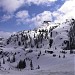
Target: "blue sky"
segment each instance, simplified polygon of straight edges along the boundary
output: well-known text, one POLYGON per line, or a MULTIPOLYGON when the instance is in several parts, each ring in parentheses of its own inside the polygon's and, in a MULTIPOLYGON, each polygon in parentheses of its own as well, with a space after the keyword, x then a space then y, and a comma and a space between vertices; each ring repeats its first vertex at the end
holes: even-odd
POLYGON ((23 0, 0 0, 0 31, 6 31, 11 32, 24 30, 33 29, 38 26, 40 26, 43 21, 45 20, 49 20, 54 21, 53 13, 57 11, 57 10, 61 8, 61 7, 65 2, 65 0, 35 0, 35 3, 34 0, 25 0, 27 1, 23 0))

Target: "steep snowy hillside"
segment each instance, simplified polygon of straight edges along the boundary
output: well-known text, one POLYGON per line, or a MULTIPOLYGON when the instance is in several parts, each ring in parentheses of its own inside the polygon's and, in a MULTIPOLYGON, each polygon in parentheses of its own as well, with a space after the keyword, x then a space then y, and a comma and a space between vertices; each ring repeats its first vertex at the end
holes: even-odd
POLYGON ((74 60, 75 52, 73 53, 72 54, 70 50, 65 50, 65 48, 67 45, 69 40, 68 33, 69 33, 72 21, 73 20, 66 22, 65 22, 62 24, 58 26, 54 25, 52 27, 49 25, 44 26, 32 31, 22 31, 10 36, 6 41, 6 42, 3 47, 0 47, 0 73, 3 75, 18 75, 16 74, 21 75, 74 75, 74 62, 75 62, 74 60))

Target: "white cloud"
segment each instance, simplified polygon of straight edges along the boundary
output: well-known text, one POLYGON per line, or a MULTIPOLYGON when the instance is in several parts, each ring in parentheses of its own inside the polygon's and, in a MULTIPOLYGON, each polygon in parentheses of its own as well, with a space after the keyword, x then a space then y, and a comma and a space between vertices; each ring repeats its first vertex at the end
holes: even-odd
POLYGON ((2 7, 4 11, 8 11, 6 12, 10 13, 15 11, 24 4, 24 0, 0 0, 0 7, 2 7))
POLYGON ((50 11, 45 11, 42 13, 41 13, 34 17, 30 20, 27 20, 32 22, 36 25, 41 25, 44 20, 52 20, 52 15, 55 19, 55 22, 63 22, 67 19, 71 18, 75 18, 75 0, 66 0, 64 4, 56 11, 55 10, 52 14, 50 11))
MULTIPOLYGON (((45 20, 51 20, 52 21, 52 15, 55 18, 55 22, 64 22, 66 19, 69 19, 69 18, 75 18, 75 0, 66 0, 65 3, 57 11, 54 11, 52 14, 50 11, 45 11, 41 13, 30 19, 30 18, 28 18, 26 19, 27 22, 31 22, 31 23, 34 23, 34 25, 38 26, 38 25, 41 25, 43 21, 45 21, 45 20)), ((31 0, 30 0, 31 1, 31 0)), ((33 0, 32 1, 33 1, 33 0)), ((38 0, 39 1, 39 0, 38 0)), ((36 1, 35 1, 36 2, 36 1)), ((39 4, 40 4, 40 3, 39 4)))
MULTIPOLYGON (((11 16, 14 12, 22 6, 26 4, 30 4, 31 6, 32 3, 38 5, 42 5, 40 4, 45 5, 51 5, 51 3, 56 1, 58 0, 34 0, 36 1, 32 0, 0 0, 0 7, 3 9, 0 11, 8 12, 2 16, 4 17, 1 17, 1 21, 4 22, 2 21, 6 21, 12 18, 14 16, 11 16)), ((18 12, 16 16, 17 19, 18 17, 17 21, 20 22, 18 21, 24 22, 25 18, 27 18, 29 16, 28 12, 22 11, 23 12, 18 12)), ((29 20, 30 19, 26 19, 27 23, 29 20)))
MULTIPOLYGON (((29 22, 33 23, 38 26, 39 25, 41 25, 44 20, 52 20, 52 16, 55 17, 55 22, 61 22, 65 21, 65 19, 73 17, 74 19, 75 17, 74 13, 75 15, 75 0, 66 0, 64 4, 56 11, 55 10, 52 14, 50 11, 45 11, 41 13, 36 15, 35 17, 29 18, 30 17, 28 11, 24 10, 23 11, 19 11, 16 15, 17 22, 20 24, 21 23, 26 23, 24 22, 29 23, 31 23, 29 22)), ((0 0, 0 7, 2 7, 4 11, 6 11, 10 13, 15 11, 24 4, 28 3, 26 4, 33 4, 31 3, 38 5, 42 5, 40 4, 44 5, 47 4, 45 5, 49 5, 53 2, 58 1, 56 0, 34 0, 36 1, 32 0, 0 0)), ((13 17, 10 15, 4 15, 2 19, 2 21, 5 21, 10 19, 11 18, 13 17)))
POLYGON ((75 18, 75 0, 66 0, 66 2, 61 6, 62 7, 53 13, 53 14, 56 18, 57 23, 58 22, 62 22, 66 20, 65 19, 71 18, 75 18))
POLYGON ((56 0, 34 0, 36 1, 32 0, 27 0, 26 3, 31 4, 32 3, 37 5, 44 4, 49 5, 53 2, 58 1, 56 0))
POLYGON ((29 13, 28 15, 28 11, 21 11, 17 13, 16 16, 17 20, 17 24, 22 24, 20 23, 24 24, 29 23, 27 24, 38 26, 42 25, 43 21, 52 21, 52 13, 49 11, 45 11, 39 14, 38 14, 34 17, 30 18, 29 13))
POLYGON ((50 11, 44 11, 44 12, 37 15, 31 19, 27 21, 34 23, 33 24, 36 26, 38 26, 42 25, 43 21, 52 21, 52 15, 50 11))
POLYGON ((22 6, 26 4, 33 4, 31 3, 38 5, 43 4, 47 5, 51 5, 51 3, 56 1, 58 0, 34 0, 36 1, 32 0, 0 0, 0 7, 2 7, 4 11, 8 11, 6 12, 11 13, 15 11, 22 6))
POLYGON ((24 19, 29 17, 28 11, 24 10, 23 11, 19 11, 16 15, 16 18, 24 19))
POLYGON ((13 15, 5 15, 5 13, 1 19, 1 22, 7 21, 13 17, 13 15))
POLYGON ((29 14, 28 11, 24 10, 23 11, 19 11, 16 15, 17 22, 18 24, 23 23, 25 23, 27 21, 25 20, 29 18, 29 14))

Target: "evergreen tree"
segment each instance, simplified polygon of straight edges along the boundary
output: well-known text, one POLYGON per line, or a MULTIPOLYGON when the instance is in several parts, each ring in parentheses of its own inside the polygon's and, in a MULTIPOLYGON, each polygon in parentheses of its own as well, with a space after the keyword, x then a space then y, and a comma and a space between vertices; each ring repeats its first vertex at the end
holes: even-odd
POLYGON ((52 37, 52 31, 50 34, 50 37, 52 37))
POLYGON ((38 69, 40 69, 40 66, 38 64, 38 69))
POLYGON ((48 37, 48 30, 45 30, 45 39, 49 38, 48 37))
POLYGON ((0 68, 1 66, 1 60, 0 62, 0 68))
POLYGON ((35 37, 35 32, 34 34, 34 39, 35 37))
POLYGON ((20 60, 17 66, 17 68, 22 69, 22 60, 20 60))
POLYGON ((33 48, 34 47, 31 43, 31 48, 33 48))
POLYGON ((27 67, 26 66, 26 63, 25 58, 23 62, 24 67, 23 68, 27 67))
POLYGON ((11 38, 7 39, 7 43, 6 41, 7 45, 10 43, 11 39, 11 38))
POLYGON ((21 42, 19 40, 18 45, 21 46, 21 42))
POLYGON ((5 64, 5 59, 3 57, 3 64, 5 64))
POLYGON ((41 52, 40 50, 40 54, 41 56, 41 52))
POLYGON ((27 42, 25 40, 25 44, 24 47, 27 48, 27 42))
POLYGON ((26 62, 24 58, 24 61, 20 60, 17 66, 17 68, 22 69, 26 68, 26 62))
POLYGON ((65 55, 63 55, 63 58, 65 58, 65 55))
POLYGON ((50 49, 51 48, 53 41, 53 39, 50 39, 49 42, 50 49))
POLYGON ((13 62, 15 62, 15 55, 13 55, 12 63, 13 62))
POLYGON ((70 50, 70 54, 73 54, 73 50, 70 50))
POLYGON ((21 44, 24 45, 24 42, 21 44))
POLYGON ((37 43, 36 48, 39 48, 38 44, 37 43))
POLYGON ((60 59, 60 54, 59 57, 60 59))
POLYGON ((33 70, 33 64, 31 59, 30 64, 31 70, 33 70))

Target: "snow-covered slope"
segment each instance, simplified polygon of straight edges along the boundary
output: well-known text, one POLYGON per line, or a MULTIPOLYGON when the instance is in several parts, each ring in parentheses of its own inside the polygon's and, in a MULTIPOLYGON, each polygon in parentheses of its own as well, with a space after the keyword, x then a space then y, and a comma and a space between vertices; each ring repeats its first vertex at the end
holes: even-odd
POLYGON ((74 61, 75 63, 74 59, 75 55, 74 54, 70 54, 70 51, 68 50, 63 50, 66 45, 64 42, 64 41, 68 41, 69 40, 68 37, 68 33, 70 29, 70 27, 71 21, 67 22, 66 22, 57 27, 57 26, 50 27, 48 24, 45 28, 45 26, 42 27, 37 29, 38 30, 28 31, 22 31, 10 36, 7 40, 5 44, 7 46, 0 47, 0 64, 1 62, 0 70, 1 68, 0 72, 2 75, 6 74, 7 75, 18 75, 16 74, 21 75, 74 75, 74 61), (22 63, 20 64, 26 67, 24 68, 21 67, 23 66, 19 66, 20 68, 17 67, 20 61, 24 61, 26 65, 26 66, 22 63), (32 61, 32 65, 31 63, 32 61))

